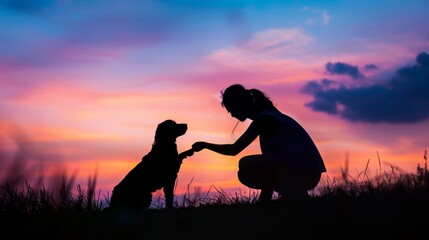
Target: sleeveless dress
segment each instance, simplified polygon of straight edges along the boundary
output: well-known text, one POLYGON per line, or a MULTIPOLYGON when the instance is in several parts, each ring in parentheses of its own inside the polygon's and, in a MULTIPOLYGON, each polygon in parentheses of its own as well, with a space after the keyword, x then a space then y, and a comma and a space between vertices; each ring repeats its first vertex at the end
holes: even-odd
POLYGON ((258 117, 267 117, 265 116, 275 117, 279 123, 275 131, 265 131, 260 134, 259 138, 261 151, 267 161, 273 161, 273 165, 279 165, 305 172, 314 172, 321 173, 326 172, 326 168, 322 158, 313 140, 307 132, 299 123, 289 116, 275 110, 263 110, 258 117))

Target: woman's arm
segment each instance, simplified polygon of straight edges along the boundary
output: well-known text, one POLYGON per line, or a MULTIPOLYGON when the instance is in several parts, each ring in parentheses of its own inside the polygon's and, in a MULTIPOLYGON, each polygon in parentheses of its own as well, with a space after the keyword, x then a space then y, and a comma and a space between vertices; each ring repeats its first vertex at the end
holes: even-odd
POLYGON ((216 152, 220 154, 225 155, 235 156, 247 147, 251 143, 257 138, 260 133, 260 128, 262 121, 254 120, 250 125, 246 131, 239 137, 235 143, 231 144, 217 144, 200 141, 201 142, 196 142, 192 145, 192 149, 197 152, 202 151, 200 150, 207 149, 216 152))
POLYGON ((183 152, 178 155, 180 161, 184 160, 184 159, 193 155, 194 154, 194 150, 192 149, 188 149, 190 150, 187 150, 183 152))
POLYGON ((229 155, 233 156, 237 154, 238 154, 239 151, 234 147, 234 144, 217 144, 205 142, 199 141, 201 142, 195 142, 192 146, 192 147, 196 153, 204 149, 208 149, 215 152, 219 153, 223 155, 229 155))

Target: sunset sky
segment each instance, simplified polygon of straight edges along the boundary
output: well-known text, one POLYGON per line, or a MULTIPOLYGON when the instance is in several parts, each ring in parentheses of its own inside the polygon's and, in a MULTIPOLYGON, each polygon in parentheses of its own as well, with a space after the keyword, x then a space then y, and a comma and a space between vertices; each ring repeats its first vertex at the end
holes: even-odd
MULTIPOLYGON (((45 183, 58 184, 58 174, 65 173, 84 189, 89 177, 96 177, 101 194, 109 194, 113 188, 140 160, 150 150, 157 124, 167 119, 188 124, 188 133, 177 139, 178 151, 188 150, 196 140, 232 144, 251 122, 237 123, 220 104, 220 90, 239 82, 247 88, 257 88, 266 93, 280 110, 296 119, 308 131, 319 148, 328 170, 321 178, 333 180, 346 168, 351 176, 358 176, 369 162, 367 174, 373 176, 394 166, 408 172, 414 172, 418 164, 424 164, 424 154, 429 145, 429 0, 328 1, 214 1, 40 0, 0 0, 0 178, 5 179, 44 176, 45 183)), ((257 140, 238 156, 224 156, 205 150, 185 159, 179 174, 176 194, 198 190, 204 193, 212 187, 232 192, 246 190, 236 177, 238 159, 247 154, 260 153, 257 140)))

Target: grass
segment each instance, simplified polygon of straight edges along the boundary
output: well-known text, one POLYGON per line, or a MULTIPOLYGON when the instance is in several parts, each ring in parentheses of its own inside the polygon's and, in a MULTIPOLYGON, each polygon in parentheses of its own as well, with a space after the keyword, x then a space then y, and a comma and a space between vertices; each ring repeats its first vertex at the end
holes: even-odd
POLYGON ((392 165, 388 171, 379 170, 375 178, 367 175, 369 161, 366 168, 355 177, 351 177, 347 168, 342 170, 342 177, 338 179, 327 177, 321 181, 320 187, 312 193, 311 198, 305 202, 282 202, 275 200, 270 204, 257 204, 258 191, 253 191, 230 194, 222 189, 213 187, 204 195, 198 187, 191 191, 192 181, 188 186, 188 190, 183 196, 176 199, 176 209, 166 210, 162 208, 162 198, 160 207, 143 210, 139 212, 129 212, 125 211, 112 213, 103 211, 102 200, 108 200, 108 196, 101 196, 95 192, 96 175, 88 180, 88 192, 82 192, 79 184, 77 197, 71 194, 72 179, 63 178, 59 190, 55 191, 46 189, 41 185, 34 187, 25 182, 23 188, 18 188, 6 181, 1 185, 0 198, 0 224, 3 234, 9 234, 21 238, 28 237, 33 238, 38 237, 52 239, 193 239, 221 239, 225 238, 254 239, 310 239, 324 237, 343 239, 379 238, 397 238, 418 239, 429 223, 429 175, 426 155, 424 166, 417 164, 416 172, 408 173, 392 165))

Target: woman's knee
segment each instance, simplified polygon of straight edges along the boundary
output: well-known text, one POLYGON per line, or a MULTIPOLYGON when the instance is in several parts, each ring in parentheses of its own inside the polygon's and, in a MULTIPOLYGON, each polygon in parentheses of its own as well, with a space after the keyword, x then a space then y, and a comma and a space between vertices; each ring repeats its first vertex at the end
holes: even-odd
POLYGON ((318 184, 320 181, 322 173, 318 172, 317 173, 313 173, 308 176, 308 178, 307 189, 310 190, 314 189, 318 184))
POLYGON ((247 185, 249 177, 241 170, 240 169, 237 173, 238 180, 243 184, 247 186, 248 186, 248 183, 247 185))
POLYGON ((238 179, 242 184, 248 187, 257 189, 261 189, 264 184, 262 183, 260 179, 261 179, 258 175, 252 172, 248 172, 241 170, 240 169, 237 173, 238 179))
POLYGON ((242 157, 239 161, 239 169, 252 169, 256 167, 257 169, 258 165, 261 165, 262 155, 249 155, 242 157))

